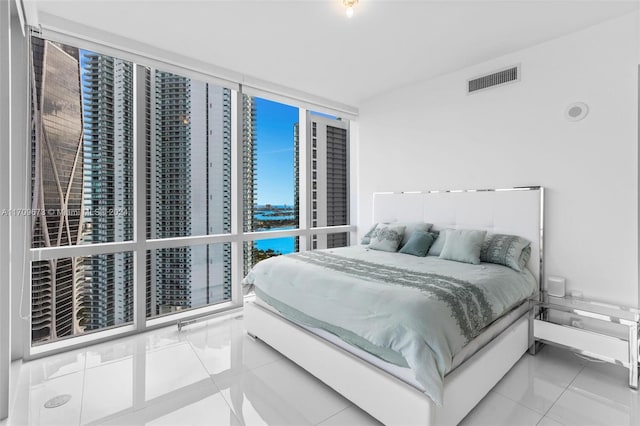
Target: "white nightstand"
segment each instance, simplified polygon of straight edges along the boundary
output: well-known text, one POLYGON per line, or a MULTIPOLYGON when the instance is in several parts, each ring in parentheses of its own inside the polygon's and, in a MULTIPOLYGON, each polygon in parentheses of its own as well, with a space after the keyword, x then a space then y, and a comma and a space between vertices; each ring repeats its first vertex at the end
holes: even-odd
MULTIPOLYGON (((623 366, 629 369, 629 386, 638 390, 639 326, 640 318, 640 309, 613 305, 583 298, 563 297, 555 297, 544 294, 542 302, 535 302, 531 313, 531 335, 534 341, 561 347, 589 357, 623 366)), ((535 343, 530 352, 535 354, 535 343)))

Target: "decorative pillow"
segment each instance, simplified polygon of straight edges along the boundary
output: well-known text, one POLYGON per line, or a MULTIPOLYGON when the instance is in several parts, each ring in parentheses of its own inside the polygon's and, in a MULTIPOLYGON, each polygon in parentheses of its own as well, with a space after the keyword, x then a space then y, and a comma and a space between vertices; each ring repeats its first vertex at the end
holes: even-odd
POLYGON ((480 264, 480 254, 485 236, 487 231, 475 230, 455 229, 457 230, 448 230, 443 248, 440 254, 440 258, 473 264, 480 264))
POLYGON ((451 229, 445 229, 441 231, 432 231, 432 233, 437 233, 436 238, 430 249, 428 253, 429 256, 439 256, 444 246, 447 236, 447 232, 451 229))
POLYGON ((371 237, 369 248, 382 251, 396 252, 402 240, 405 229, 405 226, 396 226, 392 225, 378 224, 371 237))
POLYGON ((371 237, 377 226, 377 223, 370 228, 370 229, 363 237, 360 243, 365 245, 370 243, 370 241, 371 237))
POLYGON ((520 266, 520 271, 524 270, 530 258, 531 254, 531 249, 530 245, 523 249, 518 261, 518 265, 520 266))
POLYGON ((483 242, 480 259, 484 262, 500 264, 511 268, 517 271, 522 271, 529 259, 531 252, 529 240, 517 236, 502 234, 488 234, 483 242))
POLYGON ((401 241, 400 248, 407 244, 414 232, 418 231, 422 231, 426 232, 430 230, 433 224, 421 222, 395 222, 389 224, 399 226, 405 226, 405 230, 402 242, 401 241))
POLYGON ((401 253, 408 254, 422 257, 426 256, 430 248, 434 241, 434 237, 431 233, 424 231, 418 230, 413 233, 406 244, 398 251, 401 253))

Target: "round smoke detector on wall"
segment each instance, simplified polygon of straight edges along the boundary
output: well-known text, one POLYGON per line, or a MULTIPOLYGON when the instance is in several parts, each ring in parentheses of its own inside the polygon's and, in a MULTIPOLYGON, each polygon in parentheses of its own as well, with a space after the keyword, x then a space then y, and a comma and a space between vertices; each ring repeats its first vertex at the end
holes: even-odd
POLYGON ((569 121, 579 121, 583 119, 587 116, 589 110, 588 105, 582 102, 576 102, 569 105, 565 111, 565 118, 569 121))

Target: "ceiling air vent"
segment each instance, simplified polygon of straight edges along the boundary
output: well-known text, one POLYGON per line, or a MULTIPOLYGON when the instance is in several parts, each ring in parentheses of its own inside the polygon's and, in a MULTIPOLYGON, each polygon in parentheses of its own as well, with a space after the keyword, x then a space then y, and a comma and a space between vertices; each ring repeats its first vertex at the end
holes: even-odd
POLYGON ((474 93, 483 90, 519 81, 520 79, 520 65, 511 67, 495 72, 468 80, 467 91, 468 94, 474 93))

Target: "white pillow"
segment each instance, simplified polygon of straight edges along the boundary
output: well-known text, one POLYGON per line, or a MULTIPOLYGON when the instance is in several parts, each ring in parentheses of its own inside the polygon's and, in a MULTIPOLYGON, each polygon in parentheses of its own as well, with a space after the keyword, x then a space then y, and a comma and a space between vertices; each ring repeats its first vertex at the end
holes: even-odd
POLYGON ((482 246, 486 235, 486 231, 482 230, 454 229, 456 230, 448 230, 443 248, 440 254, 440 258, 473 264, 480 264, 480 255, 482 246))
POLYGON ((438 256, 440 255, 445 243, 448 231, 453 229, 447 228, 448 229, 443 229, 439 231, 438 235, 431 247, 428 253, 429 256, 438 256))

